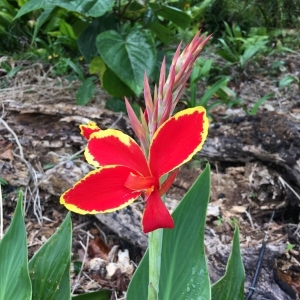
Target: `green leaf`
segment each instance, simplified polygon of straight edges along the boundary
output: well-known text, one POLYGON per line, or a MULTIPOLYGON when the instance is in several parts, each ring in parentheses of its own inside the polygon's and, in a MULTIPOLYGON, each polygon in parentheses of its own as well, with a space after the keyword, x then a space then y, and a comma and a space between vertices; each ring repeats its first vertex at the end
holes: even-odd
POLYGON ((252 115, 256 115, 257 112, 261 104, 267 100, 275 96, 273 95, 275 94, 266 94, 266 95, 260 98, 255 104, 252 109, 250 113, 252 115))
POLYGON ((28 261, 27 242, 26 231, 24 221, 22 200, 23 196, 22 192, 20 190, 17 204, 12 222, 9 228, 0 243, 0 300, 6 300, 10 299, 17 300, 31 300, 32 290, 28 270, 28 261))
POLYGON ((50 17, 52 13, 55 9, 54 7, 50 7, 42 12, 37 19, 35 26, 33 35, 32 40, 32 44, 33 44, 36 38, 38 32, 41 27, 50 17))
POLYGON ((6 76, 9 77, 14 77, 22 68, 22 66, 18 66, 14 68, 9 71, 6 76))
POLYGON ((222 39, 219 39, 222 45, 222 49, 221 49, 215 52, 226 60, 232 63, 238 61, 238 54, 233 52, 226 42, 222 39))
POLYGON ((102 86, 110 95, 114 97, 121 98, 125 96, 129 96, 133 94, 133 91, 112 71, 108 67, 103 75, 102 82, 102 86))
POLYGON ((64 299, 69 300, 71 299, 71 295, 70 290, 71 292, 70 277, 70 261, 66 266, 60 282, 58 287, 53 298, 53 300, 60 300, 64 299))
MULTIPOLYGON (((68 213, 63 223, 56 232, 38 251, 29 262, 29 272, 31 279, 33 290, 33 300, 57 299, 56 294, 57 288, 60 288, 62 283, 66 281, 66 271, 69 278, 69 268, 71 256, 71 243, 72 233, 70 213, 68 213)), ((68 294, 63 295, 60 299, 70 299, 70 290, 68 290, 68 294)), ((67 291, 65 287, 63 291, 67 291)))
POLYGON ((94 81, 96 79, 95 75, 84 80, 82 84, 78 89, 76 95, 76 104, 79 105, 86 105, 92 98, 94 94, 95 90, 95 86, 94 81))
POLYGON ((61 19, 59 23, 59 29, 62 35, 66 37, 70 38, 74 40, 77 40, 77 38, 73 30, 72 26, 65 21, 66 20, 61 19))
POLYGON ((264 44, 262 43, 260 43, 256 45, 253 45, 249 47, 245 50, 243 54, 240 58, 240 65, 243 67, 247 61, 251 58, 256 55, 256 53, 260 51, 264 48, 264 44))
POLYGON ((111 30, 117 30, 117 24, 118 26, 117 20, 114 14, 108 14, 95 19, 94 19, 84 31, 81 35, 77 41, 77 43, 79 50, 87 62, 88 62, 94 57, 98 54, 96 43, 96 39, 99 34, 106 31, 111 30))
POLYGON ((131 29, 128 34, 122 36, 122 35, 115 31, 111 30, 102 33, 98 35, 96 43, 99 52, 104 61, 113 72, 136 94, 138 95, 142 92, 144 75, 145 71, 149 77, 152 72, 156 62, 156 51, 153 39, 149 31, 143 30, 131 29))
POLYGON ((156 14, 162 17, 166 20, 168 20, 172 22, 179 27, 183 29, 187 28, 190 24, 191 22, 191 18, 188 14, 181 10, 177 8, 171 6, 165 5, 160 5, 156 3, 151 3, 150 6, 154 11, 156 14))
POLYGON ((169 45, 171 41, 174 37, 174 35, 173 31, 157 22, 152 22, 147 25, 147 29, 148 27, 151 31, 153 33, 166 45, 169 45))
POLYGON ((125 103, 124 99, 118 98, 110 98, 106 101, 105 106, 105 108, 111 110, 115 112, 127 112, 125 103))
POLYGON ((46 9, 50 7, 57 6, 86 16, 97 17, 104 15, 106 12, 111 10, 114 4, 114 1, 108 0, 71 0, 73 1, 67 0, 29 0, 18 12, 15 18, 18 18, 27 13, 39 9, 46 9))
POLYGON ((4 11, 0 11, 0 20, 2 25, 5 25, 5 27, 10 26, 12 26, 13 16, 10 14, 4 11))
POLYGON ((106 66, 104 62, 100 56, 95 56, 90 63, 89 69, 89 73, 92 74, 97 74, 100 78, 101 82, 103 78, 103 76, 106 70, 106 66))
MULTIPOLYGON (((158 300, 183 299, 210 299, 210 282, 206 263, 204 243, 204 236, 207 207, 210 193, 210 168, 208 164, 205 169, 174 211, 172 215, 176 226, 171 230, 165 229, 163 233, 162 259, 160 281, 160 287, 158 300)), ((149 257, 147 251, 134 275, 127 292, 127 299, 134 300, 147 299, 148 287, 148 271, 149 257)))
POLYGON ((226 271, 225 275, 218 281, 212 285, 212 300, 244 300, 244 288, 245 272, 240 251, 239 238, 239 231, 238 226, 236 226, 234 234, 232 251, 227 264, 226 271))
POLYGON ((72 297, 72 300, 109 300, 111 296, 111 292, 106 290, 102 290, 94 292, 84 294, 77 296, 72 297))
POLYGON ((287 76, 280 80, 279 85, 280 88, 287 87, 285 86, 290 86, 291 84, 291 83, 295 82, 299 84, 299 79, 291 75, 287 75, 287 76))
POLYGON ((64 60, 64 61, 69 67, 73 69, 73 70, 78 76, 81 81, 84 81, 85 79, 84 73, 83 73, 82 69, 69 58, 64 58, 60 60, 64 60))
POLYGON ((197 105, 206 106, 208 101, 210 100, 210 99, 221 87, 226 86, 229 80, 229 78, 227 77, 219 80, 210 87, 205 93, 202 97, 197 105))

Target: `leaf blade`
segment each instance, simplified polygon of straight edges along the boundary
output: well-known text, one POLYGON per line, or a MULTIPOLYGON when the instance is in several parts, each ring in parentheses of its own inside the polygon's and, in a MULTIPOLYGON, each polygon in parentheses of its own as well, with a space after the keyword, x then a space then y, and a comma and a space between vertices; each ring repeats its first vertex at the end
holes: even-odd
POLYGON ((244 300, 244 288, 245 272, 241 256, 239 241, 239 231, 238 226, 236 226, 234 234, 232 251, 229 258, 226 269, 225 275, 218 281, 212 285, 212 300, 244 300))
MULTIPOLYGON (((31 279, 33 290, 33 299, 37 300, 52 299, 54 298, 56 291, 64 277, 66 269, 70 263, 71 247, 71 238, 72 234, 70 213, 68 213, 63 223, 56 232, 37 252, 29 262, 29 272, 31 279)), ((70 290, 68 294, 64 296, 63 299, 70 299, 70 290)))
POLYGON ((74 1, 66 0, 31 0, 21 7, 16 16, 15 19, 20 17, 32 11, 39 9, 46 9, 54 6, 58 6, 66 9, 70 11, 73 11, 86 16, 94 17, 98 17, 104 15, 107 11, 111 10, 114 4, 114 1, 106 0, 100 0, 102 1, 94 0, 72 0, 74 1))
POLYGON ((153 39, 149 31, 140 31, 132 28, 128 34, 124 35, 119 34, 117 31, 111 30, 102 33, 98 35, 96 42, 98 50, 103 60, 114 73, 137 95, 141 93, 143 86, 143 80, 145 71, 149 76, 152 72, 156 62, 156 51, 153 39))
POLYGON ((22 202, 22 192, 19 193, 18 201, 13 220, 8 230, 1 241, 0 246, 0 298, 2 300, 12 299, 21 300, 31 300, 32 290, 29 275, 27 257, 28 257, 26 232, 23 213, 22 202))

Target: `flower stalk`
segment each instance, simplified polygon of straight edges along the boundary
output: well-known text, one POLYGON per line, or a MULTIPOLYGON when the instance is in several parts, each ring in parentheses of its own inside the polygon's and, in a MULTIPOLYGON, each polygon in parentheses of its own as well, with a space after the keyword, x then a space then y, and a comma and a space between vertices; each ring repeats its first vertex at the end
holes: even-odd
POLYGON ((149 254, 149 277, 148 296, 148 300, 156 300, 158 299, 159 287, 160 273, 161 265, 161 255, 162 245, 163 233, 163 229, 158 229, 154 231, 149 233, 149 238, 148 242, 149 246, 148 248, 149 254))

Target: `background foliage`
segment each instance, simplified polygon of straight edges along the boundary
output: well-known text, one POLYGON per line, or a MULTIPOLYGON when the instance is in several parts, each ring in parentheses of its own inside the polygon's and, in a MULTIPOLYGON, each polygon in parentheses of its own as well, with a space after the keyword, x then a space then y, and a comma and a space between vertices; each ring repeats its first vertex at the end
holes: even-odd
MULTIPOLYGON (((270 55, 275 52, 290 51, 297 48, 300 23, 299 17, 300 0, 278 0, 272 1, 246 0, 242 1, 232 0, 205 0, 201 1, 183 0, 119 0, 115 1, 105 0, 99 1, 77 0, 73 1, 43 0, 0 0, 0 56, 9 56, 16 60, 25 59, 42 62, 46 65, 52 65, 50 75, 55 76, 69 76, 70 80, 76 79, 83 82, 76 95, 76 104, 85 105, 92 99, 96 86, 100 86, 113 97, 108 100, 107 107, 114 110, 124 110, 123 96, 135 98, 141 95, 144 71, 153 80, 153 84, 157 83, 160 65, 163 56, 167 56, 167 65, 175 51, 174 46, 181 40, 186 44, 199 29, 209 34, 213 32, 213 40, 207 48, 220 56, 228 64, 220 66, 212 61, 206 63, 198 59, 198 77, 195 72, 190 86, 190 98, 183 101, 186 106, 204 105, 209 109, 224 102, 228 106, 241 106, 242 101, 230 87, 230 83, 236 79, 230 75, 232 66, 242 73, 262 55, 270 55), (207 93, 200 100, 196 93, 199 80, 208 85, 207 93), (214 96, 218 101, 209 101, 214 96)), ((0 67, 11 76, 15 75, 21 67, 12 68, 4 61, 0 61, 0 67)))

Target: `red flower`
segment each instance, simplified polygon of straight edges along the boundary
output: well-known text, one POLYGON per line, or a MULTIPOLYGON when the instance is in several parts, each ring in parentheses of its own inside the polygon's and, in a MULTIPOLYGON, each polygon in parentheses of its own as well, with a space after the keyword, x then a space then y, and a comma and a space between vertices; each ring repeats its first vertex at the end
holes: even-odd
POLYGON ((172 217, 163 202, 160 196, 166 192, 173 182, 176 176, 178 167, 191 159, 193 155, 201 149, 207 135, 208 127, 208 121, 203 107, 196 107, 179 112, 160 126, 153 136, 149 149, 148 161, 136 141, 120 131, 111 129, 101 130, 94 127, 89 131, 88 126, 81 126, 82 134, 89 139, 85 154, 87 161, 99 169, 91 172, 61 196, 60 203, 66 206, 69 210, 83 214, 92 214, 110 212, 127 206, 142 194, 146 204, 143 215, 142 226, 145 233, 161 228, 173 228, 174 224, 172 217), (167 179, 162 185, 160 181, 161 177, 170 173, 167 179))

